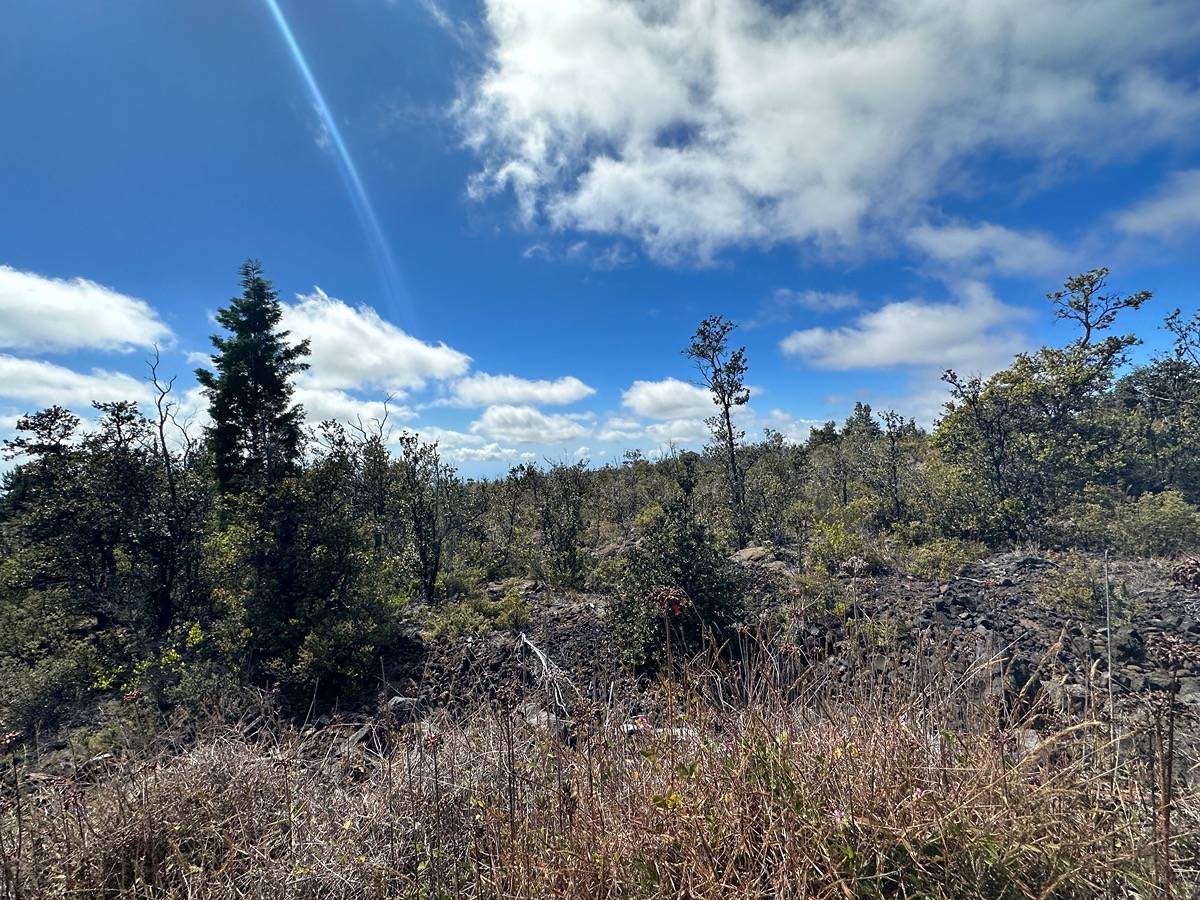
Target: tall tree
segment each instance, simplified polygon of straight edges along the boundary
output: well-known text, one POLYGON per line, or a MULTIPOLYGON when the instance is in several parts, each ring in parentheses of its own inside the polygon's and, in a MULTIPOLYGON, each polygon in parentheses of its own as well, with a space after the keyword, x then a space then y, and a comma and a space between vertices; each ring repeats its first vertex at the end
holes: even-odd
POLYGON ((200 369, 195 373, 209 399, 212 424, 209 433, 218 484, 222 493, 236 493, 275 484, 293 470, 301 447, 303 408, 291 403, 292 392, 291 377, 308 367, 302 360, 309 352, 309 342, 287 343, 288 332, 278 330, 283 311, 277 294, 257 261, 247 260, 241 267, 242 294, 217 313, 217 322, 230 334, 226 338, 215 334, 211 339, 216 351, 212 358, 215 371, 200 369))
POLYGON ((748 544, 750 528, 746 513, 744 472, 738 458, 738 445, 745 435, 732 422, 733 410, 748 403, 749 392, 745 384, 745 376, 748 369, 744 346, 730 351, 728 337, 737 325, 721 316, 711 316, 702 321, 684 354, 696 363, 704 384, 711 392, 719 412, 707 420, 717 446, 723 452, 737 546, 742 549, 748 544))
POLYGON ((1143 290, 1127 296, 1107 291, 1108 268, 1102 267, 1070 277, 1065 281, 1063 289, 1048 293, 1047 297, 1055 308, 1056 319, 1074 322, 1081 331, 1075 343, 1076 347, 1093 349, 1101 365, 1108 365, 1129 347, 1138 342, 1135 336, 1108 337, 1096 344, 1096 334, 1109 329, 1122 311, 1128 309, 1137 310, 1153 297, 1150 291, 1143 290))

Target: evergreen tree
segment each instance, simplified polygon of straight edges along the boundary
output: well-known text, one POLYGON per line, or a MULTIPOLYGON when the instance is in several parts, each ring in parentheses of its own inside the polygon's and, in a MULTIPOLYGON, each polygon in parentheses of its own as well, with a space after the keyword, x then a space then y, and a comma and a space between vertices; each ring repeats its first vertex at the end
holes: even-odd
POLYGON ((235 493, 273 485, 293 470, 301 445, 303 408, 291 403, 292 389, 290 377, 308 367, 301 359, 309 353, 308 340, 292 345, 287 342, 288 332, 277 330, 283 313, 276 291, 264 277, 260 262, 248 260, 241 267, 243 294, 217 313, 217 320, 230 336, 213 335, 215 372, 200 368, 195 375, 209 397, 212 422, 209 435, 218 484, 222 493, 235 493))

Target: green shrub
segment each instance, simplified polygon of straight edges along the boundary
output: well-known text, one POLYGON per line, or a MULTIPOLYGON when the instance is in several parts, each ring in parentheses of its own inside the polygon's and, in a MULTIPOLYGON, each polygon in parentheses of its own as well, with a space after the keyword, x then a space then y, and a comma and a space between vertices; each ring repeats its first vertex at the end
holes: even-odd
POLYGON ((525 626, 529 620, 529 608, 516 587, 512 586, 502 597, 496 600, 477 594, 466 599, 446 603, 426 611, 424 617, 423 635, 428 641, 443 641, 479 636, 494 630, 512 630, 525 626))
POLYGON ((1048 570, 1038 583, 1038 599, 1043 605, 1074 618, 1090 621, 1103 611, 1103 577, 1094 563, 1080 554, 1072 553, 1062 558, 1058 564, 1048 570))
POLYGON ((627 575, 628 567, 628 559, 624 556, 608 556, 596 559, 594 564, 590 567, 585 585, 589 590, 606 593, 616 593, 627 575))
POLYGON ((793 587, 793 594, 795 601, 791 607, 791 612, 801 618, 828 617, 844 618, 849 614, 852 601, 851 585, 847 580, 839 578, 822 570, 810 570, 797 575, 793 587))
POLYGON ((822 522, 815 526, 805 554, 806 567, 832 574, 854 570, 856 574, 877 573, 884 568, 882 556, 860 533, 841 522, 822 522))
POLYGON ((914 548, 911 552, 911 556, 908 568, 910 573, 917 577, 940 582, 947 582, 967 564, 984 556, 988 549, 981 542, 967 541, 955 538, 940 538, 914 548))
POLYGON ((1140 556, 1174 556, 1200 546, 1200 509, 1188 503, 1180 492, 1173 490, 1145 494, 1133 500, 1096 489, 1085 489, 1083 498, 1068 505, 1049 522, 1045 534, 1046 543, 1056 548, 1095 550, 1112 549, 1122 553, 1140 556))
POLYGON ((1086 499, 1069 504, 1048 522, 1043 541, 1049 546, 1064 550, 1073 548, 1097 551, 1112 546, 1114 513, 1111 505, 1096 499, 1086 499))
POLYGON ((438 596, 446 600, 462 600, 478 594, 481 585, 485 578, 485 570, 472 568, 456 568, 441 572, 438 577, 437 590, 438 596))
MULTIPOLYGON (((1102 562, 1077 552, 1070 552, 1062 556, 1052 568, 1048 569, 1038 584, 1038 600, 1044 605, 1065 615, 1085 621, 1102 619, 1105 614, 1105 576, 1102 562)), ((1107 588, 1109 604, 1114 621, 1129 621, 1140 609, 1125 580, 1109 577, 1107 588)))
POLYGON ((1186 502, 1182 494, 1174 489, 1158 493, 1145 493, 1136 501, 1124 504, 1118 508, 1113 530, 1118 548, 1126 552, 1146 556, 1173 556, 1200 546, 1200 509, 1186 502))
POLYGON ((662 663, 667 646, 664 631, 669 625, 672 641, 683 651, 698 649, 711 632, 719 633, 734 621, 742 606, 742 593, 736 572, 720 552, 714 535, 694 518, 687 496, 672 501, 640 535, 638 543, 629 551, 610 612, 610 627, 619 648, 630 665, 652 668, 662 663))

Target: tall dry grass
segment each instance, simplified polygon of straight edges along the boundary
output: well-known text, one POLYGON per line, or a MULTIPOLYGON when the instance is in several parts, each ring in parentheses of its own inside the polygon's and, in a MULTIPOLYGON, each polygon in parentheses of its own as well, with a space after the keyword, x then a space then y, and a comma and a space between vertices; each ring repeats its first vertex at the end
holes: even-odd
POLYGON ((0 833, 4 897, 205 898, 424 898, 479 897, 730 898, 1191 896, 1196 888, 1197 804, 1165 769, 1163 747, 1127 735, 1112 742, 1109 725, 1086 716, 1032 732, 985 689, 989 678, 916 677, 899 693, 876 685, 849 692, 812 678, 798 661, 776 652, 751 654, 735 668, 699 663, 649 696, 583 701, 558 681, 460 720, 437 719, 401 726, 382 716, 353 743, 353 727, 301 731, 281 724, 221 731, 182 754, 128 760, 104 777, 62 779, 6 796, 0 833), (530 713, 531 697, 547 712, 530 713))

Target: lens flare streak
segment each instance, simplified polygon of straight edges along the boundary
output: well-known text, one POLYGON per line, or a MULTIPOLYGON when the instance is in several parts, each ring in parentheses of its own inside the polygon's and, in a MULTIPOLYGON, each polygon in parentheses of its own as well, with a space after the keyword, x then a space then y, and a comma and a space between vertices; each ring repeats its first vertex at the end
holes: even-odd
POLYGON ((393 307, 402 306, 404 312, 410 314, 399 272, 389 245, 351 154, 304 54, 277 0, 264 0, 274 19, 310 95, 314 106, 336 155, 338 167, 379 273, 386 296, 393 307))

